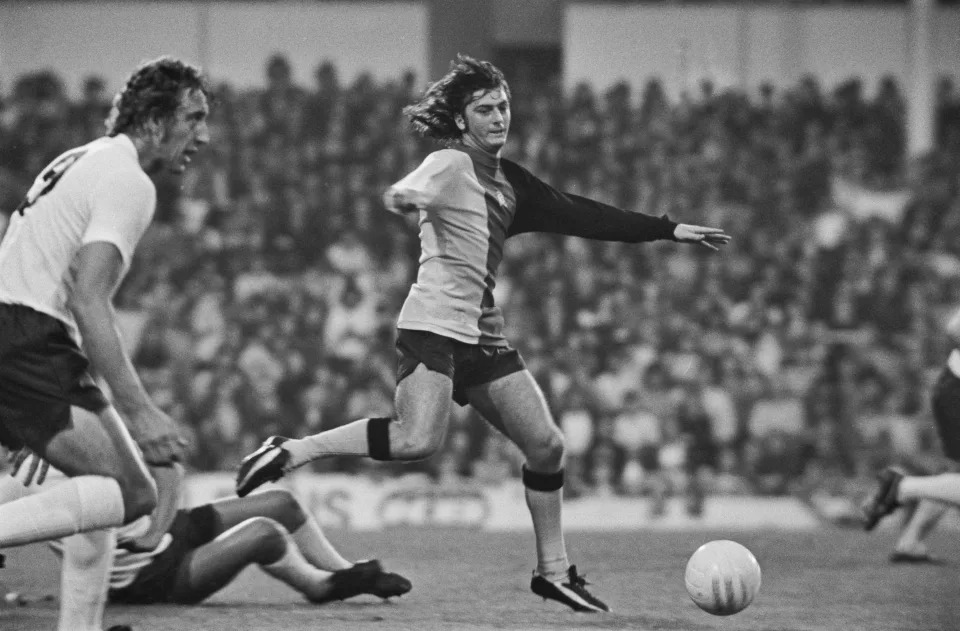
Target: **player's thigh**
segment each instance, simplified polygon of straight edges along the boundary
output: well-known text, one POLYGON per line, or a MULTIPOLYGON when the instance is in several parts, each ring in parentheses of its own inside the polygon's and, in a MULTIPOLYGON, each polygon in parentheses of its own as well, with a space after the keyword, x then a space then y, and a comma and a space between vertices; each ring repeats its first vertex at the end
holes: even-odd
POLYGON ((271 549, 285 544, 279 525, 266 519, 249 519, 223 533, 212 541, 196 548, 186 555, 178 570, 172 593, 172 602, 190 604, 199 602, 227 586, 246 566, 263 562, 273 555, 279 558, 280 554, 273 554, 271 549))
POLYGON ((57 434, 45 445, 27 446, 43 455, 51 465, 71 477, 79 475, 102 475, 133 483, 140 483, 151 478, 139 451, 116 410, 110 405, 98 414, 76 406, 71 408, 71 422, 69 426, 57 434))
POLYGON ((414 370, 397 384, 395 399, 396 412, 404 433, 408 435, 425 434, 435 435, 444 433, 450 414, 452 403, 453 381, 448 375, 429 369, 425 364, 419 363, 414 370))
POLYGON ((555 442, 561 435, 559 429, 553 419, 543 393, 528 370, 522 370, 502 377, 489 383, 473 386, 467 389, 467 396, 470 403, 486 420, 516 443, 525 454, 541 445, 555 442))
POLYGON ((292 533, 303 524, 306 518, 304 511, 292 493, 284 489, 271 489, 242 498, 230 498, 218 500, 210 504, 215 520, 215 532, 221 533, 252 518, 265 517, 274 520, 292 533))

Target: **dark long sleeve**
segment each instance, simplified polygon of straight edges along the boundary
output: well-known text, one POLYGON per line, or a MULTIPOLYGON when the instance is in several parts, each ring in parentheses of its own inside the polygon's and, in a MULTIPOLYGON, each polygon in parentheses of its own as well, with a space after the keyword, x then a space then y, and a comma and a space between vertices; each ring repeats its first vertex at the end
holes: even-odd
POLYGON ((501 160, 501 167, 506 178, 513 187, 516 197, 516 213, 507 236, 530 232, 545 232, 605 241, 616 241, 633 243, 672 238, 677 224, 665 215, 659 218, 641 213, 624 210, 576 195, 561 192, 547 184, 522 167, 508 160, 501 160))

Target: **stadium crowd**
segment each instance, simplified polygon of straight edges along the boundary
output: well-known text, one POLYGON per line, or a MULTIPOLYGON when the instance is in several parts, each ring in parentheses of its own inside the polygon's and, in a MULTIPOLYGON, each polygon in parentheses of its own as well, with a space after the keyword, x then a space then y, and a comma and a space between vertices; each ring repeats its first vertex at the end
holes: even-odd
MULTIPOLYGON (((948 355, 942 320, 960 301, 960 97, 947 80, 939 86, 935 152, 913 163, 905 160, 905 101, 894 80, 883 80, 874 92, 854 79, 826 92, 809 76, 793 86, 762 86, 757 95, 715 90, 710 82, 675 100, 654 79, 634 95, 625 83, 599 94, 585 84, 566 92, 553 82, 513 82, 513 126, 506 154, 559 188, 632 209, 696 224, 722 226, 735 240, 723 253, 659 244, 635 246, 535 235, 516 237, 506 251, 496 292, 505 309, 507 330, 541 384, 569 443, 568 493, 685 494, 694 513, 707 493, 801 493, 855 484, 892 459, 935 469, 938 449, 926 407, 930 383, 948 355)), ((135 361, 152 396, 188 429, 191 439, 190 465, 196 470, 230 470, 267 435, 301 436, 367 416, 389 416, 393 404, 395 318, 417 265, 417 227, 382 210, 381 191, 417 165, 431 145, 411 135, 399 111, 424 87, 412 73, 384 83, 363 75, 344 85, 332 63, 321 64, 309 89, 293 84, 288 62, 279 56, 269 60, 264 88, 241 92, 219 85, 211 122, 212 144, 182 180, 162 180, 157 214, 117 299, 127 338, 136 346, 135 361)), ((102 82, 91 77, 80 100, 69 99, 57 75, 42 73, 23 77, 0 99, 0 209, 14 209, 33 175, 62 150, 101 135, 110 100, 102 82)), ((519 471, 519 461, 509 444, 465 409, 456 411, 443 452, 418 468, 444 480, 466 477, 493 483, 519 471)), ((410 466, 334 458, 316 467, 388 475, 410 466)))

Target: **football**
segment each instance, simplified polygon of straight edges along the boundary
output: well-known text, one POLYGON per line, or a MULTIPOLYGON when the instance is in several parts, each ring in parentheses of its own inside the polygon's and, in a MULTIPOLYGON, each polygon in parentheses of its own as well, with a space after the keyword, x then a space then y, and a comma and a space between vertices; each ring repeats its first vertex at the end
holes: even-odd
POLYGON ((685 586, 693 602, 703 610, 713 615, 724 616, 740 612, 750 604, 757 594, 761 585, 761 569, 754 555, 744 546, 731 540, 715 540, 700 546, 691 556, 687 564, 685 574, 685 586))

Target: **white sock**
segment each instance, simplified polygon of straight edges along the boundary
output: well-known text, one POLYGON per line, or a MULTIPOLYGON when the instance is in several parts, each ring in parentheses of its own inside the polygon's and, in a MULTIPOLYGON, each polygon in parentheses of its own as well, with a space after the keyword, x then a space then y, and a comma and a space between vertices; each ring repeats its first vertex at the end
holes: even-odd
POLYGON ((555 491, 538 491, 525 487, 526 502, 530 511, 535 532, 538 561, 537 574, 552 581, 565 580, 569 566, 562 527, 562 488, 555 491))
POLYGON ((0 506, 0 548, 11 547, 73 535, 82 532, 123 525, 125 511, 121 490, 116 480, 107 477, 88 475, 71 478, 31 496, 21 498, 0 506))
POLYGON ((927 476, 909 476, 902 479, 899 485, 898 494, 898 500, 902 502, 917 499, 937 500, 960 507, 960 473, 944 473, 939 475, 927 476))
POLYGON ((287 471, 294 469, 322 457, 336 455, 348 455, 365 456, 369 455, 369 448, 367 434, 368 419, 361 419, 342 426, 300 439, 292 439, 285 442, 282 447, 290 453, 290 459, 287 467, 287 471))
POLYGON ((323 600, 329 591, 328 579, 331 573, 317 568, 309 563, 300 552, 290 536, 286 535, 287 545, 285 553, 275 562, 261 566, 265 572, 288 585, 304 595, 308 600, 315 601, 323 600))
POLYGON ((61 573, 61 601, 58 631, 102 631, 102 619, 107 597, 107 593, 116 540, 116 530, 110 528, 74 535, 63 539, 63 561, 61 573))

